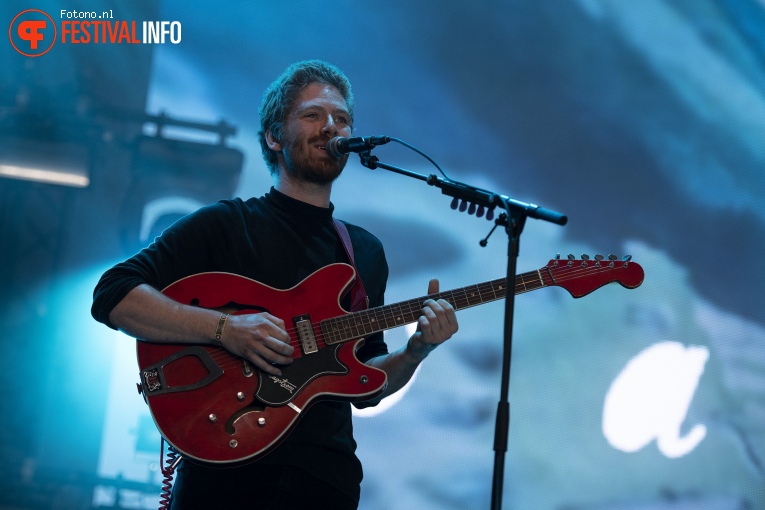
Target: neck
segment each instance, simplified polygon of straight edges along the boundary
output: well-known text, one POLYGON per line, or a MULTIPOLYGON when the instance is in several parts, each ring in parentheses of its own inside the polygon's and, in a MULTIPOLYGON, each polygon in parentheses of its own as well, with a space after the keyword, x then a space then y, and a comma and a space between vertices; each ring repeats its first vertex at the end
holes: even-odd
POLYGON ((292 179, 281 169, 275 179, 274 189, 294 199, 319 207, 327 208, 330 204, 330 199, 332 183, 321 184, 292 179))

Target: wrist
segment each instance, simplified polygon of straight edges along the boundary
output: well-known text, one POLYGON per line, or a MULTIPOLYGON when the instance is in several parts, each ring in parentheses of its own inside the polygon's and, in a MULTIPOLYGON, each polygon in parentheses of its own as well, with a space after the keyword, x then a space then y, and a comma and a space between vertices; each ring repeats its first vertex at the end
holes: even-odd
POLYGON ((218 347, 224 347, 222 340, 224 329, 228 318, 228 314, 221 313, 219 316, 216 328, 212 340, 212 344, 218 347))
POLYGON ((436 347, 436 345, 413 341, 414 336, 409 338, 409 339, 405 347, 405 351, 409 357, 418 363, 424 360, 436 347))

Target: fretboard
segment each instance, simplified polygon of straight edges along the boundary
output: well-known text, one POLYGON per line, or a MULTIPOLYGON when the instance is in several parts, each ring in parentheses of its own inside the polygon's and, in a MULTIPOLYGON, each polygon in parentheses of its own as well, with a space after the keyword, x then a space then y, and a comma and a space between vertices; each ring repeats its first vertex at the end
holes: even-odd
MULTIPOLYGON (((429 299, 443 299, 449 302, 456 311, 501 299, 507 295, 506 278, 502 278, 388 305, 373 308, 321 321, 320 328, 325 342, 330 345, 339 343, 416 322, 423 313, 424 302, 429 299)), ((536 270, 515 276, 515 294, 531 291, 547 286, 540 271, 536 270)))

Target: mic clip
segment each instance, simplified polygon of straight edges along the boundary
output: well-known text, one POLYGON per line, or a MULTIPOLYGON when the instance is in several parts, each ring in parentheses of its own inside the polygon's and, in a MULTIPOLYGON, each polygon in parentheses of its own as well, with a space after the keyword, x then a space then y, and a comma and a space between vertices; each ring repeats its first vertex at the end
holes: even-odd
POLYGON ((380 159, 376 156, 371 154, 371 150, 369 149, 358 153, 359 155, 361 164, 365 167, 373 170, 378 168, 377 162, 378 163, 380 159))

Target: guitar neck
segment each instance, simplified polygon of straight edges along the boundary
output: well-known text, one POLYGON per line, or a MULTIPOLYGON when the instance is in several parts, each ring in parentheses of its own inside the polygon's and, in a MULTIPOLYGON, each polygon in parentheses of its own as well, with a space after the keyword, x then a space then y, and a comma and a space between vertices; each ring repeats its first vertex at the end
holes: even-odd
MULTIPOLYGON (((422 314, 424 303, 427 299, 443 299, 449 302, 456 311, 501 299, 507 295, 506 277, 498 279, 388 305, 373 308, 321 321, 320 326, 325 342, 329 345, 335 344, 416 322, 422 314)), ((515 295, 547 286, 540 271, 536 270, 515 276, 515 295)))

